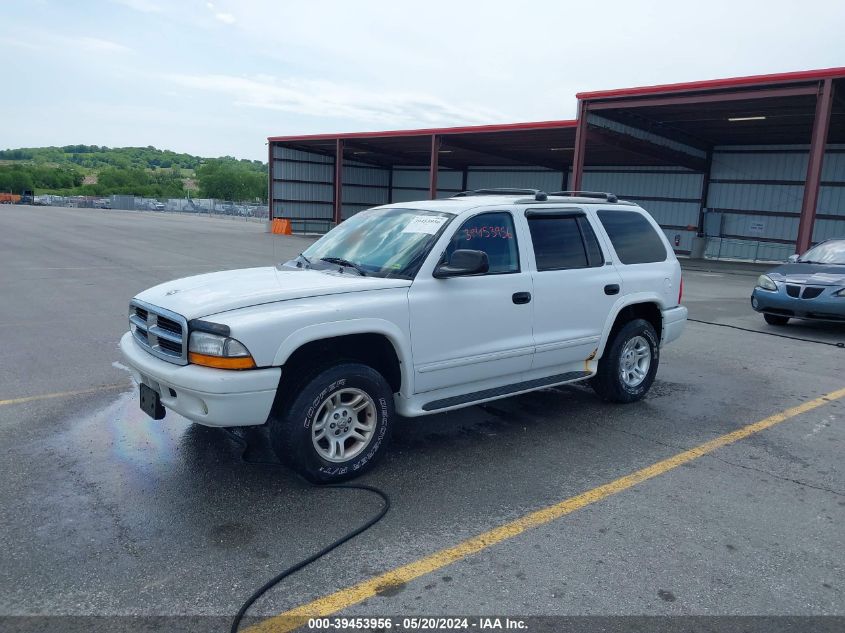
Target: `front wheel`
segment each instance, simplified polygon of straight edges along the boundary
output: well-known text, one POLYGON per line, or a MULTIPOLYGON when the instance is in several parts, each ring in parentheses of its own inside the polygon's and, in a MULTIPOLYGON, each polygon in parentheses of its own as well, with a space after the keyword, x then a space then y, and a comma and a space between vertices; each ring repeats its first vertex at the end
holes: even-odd
POLYGON ((271 443, 280 460, 288 463, 305 478, 315 483, 328 483, 346 480, 364 473, 385 453, 391 431, 394 414, 393 394, 387 382, 380 373, 368 366, 352 362, 338 364, 318 372, 305 380, 291 397, 283 399, 287 402, 282 411, 272 413, 269 424, 271 443))
POLYGON ((590 382, 594 390, 603 400, 614 402, 629 403, 642 399, 649 390, 654 380, 659 362, 659 341, 653 326, 645 319, 635 319, 624 325, 608 343, 604 355, 599 362, 596 374, 590 382))
POLYGON ((765 312, 763 316, 766 323, 771 325, 782 326, 787 325, 789 321, 789 317, 788 317, 766 313, 765 312))

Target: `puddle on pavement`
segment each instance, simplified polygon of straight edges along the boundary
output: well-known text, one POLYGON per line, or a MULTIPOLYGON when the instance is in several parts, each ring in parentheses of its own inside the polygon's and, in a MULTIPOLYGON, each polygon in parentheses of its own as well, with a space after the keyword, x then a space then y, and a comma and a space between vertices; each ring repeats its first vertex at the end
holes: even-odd
POLYGON ((71 427, 68 438, 74 446, 77 454, 89 453, 134 470, 139 469, 154 469, 177 461, 179 447, 192 423, 179 415, 169 412, 164 420, 154 420, 141 411, 138 402, 138 390, 134 387, 132 391, 121 394, 117 400, 79 421, 71 427))

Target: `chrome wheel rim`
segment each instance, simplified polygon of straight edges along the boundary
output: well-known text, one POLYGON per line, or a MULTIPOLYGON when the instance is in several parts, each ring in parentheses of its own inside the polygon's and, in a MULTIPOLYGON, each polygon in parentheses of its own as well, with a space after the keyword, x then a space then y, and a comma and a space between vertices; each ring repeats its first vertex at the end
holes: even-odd
POLYGON ((651 346, 645 337, 641 336, 635 336, 627 341, 622 350, 620 361, 620 375, 624 384, 629 387, 638 387, 645 379, 648 373, 651 363, 651 346))
POLYGON ((359 455, 370 443, 374 434, 377 419, 375 403, 367 393, 357 388, 345 388, 332 392, 319 406, 312 427, 312 444, 322 459, 335 463, 347 461, 359 455))

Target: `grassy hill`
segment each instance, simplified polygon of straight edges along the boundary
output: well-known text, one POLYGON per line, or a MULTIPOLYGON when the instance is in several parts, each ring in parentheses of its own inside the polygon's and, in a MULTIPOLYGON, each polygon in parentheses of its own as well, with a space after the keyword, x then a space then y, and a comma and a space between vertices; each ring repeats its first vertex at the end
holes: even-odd
POLYGON ((61 147, 24 148, 0 150, 0 191, 18 193, 25 189, 34 190, 37 194, 52 193, 63 195, 89 195, 132 194, 160 198, 185 196, 190 189, 191 194, 224 199, 248 200, 266 198, 266 183, 267 165, 261 162, 231 157, 207 158, 155 148, 151 146, 114 148, 92 145, 72 145, 61 147))

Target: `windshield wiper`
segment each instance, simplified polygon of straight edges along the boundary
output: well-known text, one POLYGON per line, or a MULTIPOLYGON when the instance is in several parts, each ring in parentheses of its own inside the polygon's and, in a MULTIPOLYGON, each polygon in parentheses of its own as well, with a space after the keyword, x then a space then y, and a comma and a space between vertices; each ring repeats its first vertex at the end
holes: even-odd
POLYGON ((323 257, 319 260, 340 265, 346 267, 350 267, 354 269, 362 276, 367 276, 367 273, 363 269, 363 268, 353 262, 342 258, 336 257, 323 257))

